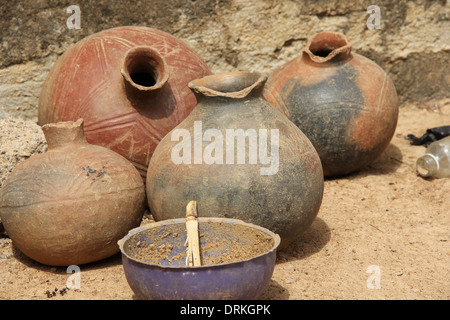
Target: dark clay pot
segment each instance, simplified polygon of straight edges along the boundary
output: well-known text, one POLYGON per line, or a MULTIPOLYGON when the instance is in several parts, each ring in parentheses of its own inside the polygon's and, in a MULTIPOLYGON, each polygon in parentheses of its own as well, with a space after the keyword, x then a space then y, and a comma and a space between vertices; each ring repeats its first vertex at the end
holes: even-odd
POLYGON ((376 159, 388 146, 396 128, 398 115, 397 93, 393 83, 386 73, 372 61, 351 51, 351 46, 344 35, 331 32, 322 32, 311 38, 300 56, 278 68, 269 76, 265 89, 264 96, 271 104, 281 111, 302 130, 311 141, 319 154, 325 176, 336 176, 348 174, 360 170, 376 159))
POLYGON ((257 73, 236 72, 208 76, 191 82, 189 86, 197 94, 198 104, 189 116, 165 137, 157 147, 151 160, 147 176, 147 196, 150 208, 155 220, 161 220, 184 217, 186 204, 191 200, 197 200, 200 217, 221 217, 238 219, 264 227, 280 235, 281 239, 280 249, 285 247, 297 238, 311 225, 317 214, 322 200, 324 183, 322 169, 318 155, 310 142, 302 132, 280 112, 271 106, 261 95, 267 76, 257 73), (248 133, 250 137, 241 140, 242 144, 229 133, 248 133), (263 145, 265 131, 268 143, 263 145), (272 156, 271 160, 264 159, 264 155, 272 156))
POLYGON ((196 105, 195 95, 190 91, 187 85, 190 81, 210 74, 210 70, 200 56, 180 40, 164 32, 155 29, 143 27, 117 27, 97 33, 85 38, 70 48, 56 61, 43 86, 40 97, 38 119, 40 125, 62 121, 75 121, 79 118, 85 119, 85 134, 88 142, 106 147, 122 155, 134 164, 144 179, 149 160, 157 144, 165 135, 185 118, 196 105))
POLYGON ((43 129, 48 145, 48 151, 43 154, 36 154, 17 166, 8 178, 0 191, 0 216, 5 229, 15 245, 27 256, 43 264, 59 266, 77 265, 95 261, 111 256, 119 251, 117 243, 131 229, 140 225, 145 208, 145 187, 141 177, 135 167, 122 156, 106 148, 87 143, 83 133, 83 120, 75 122, 66 122, 44 125, 43 129))

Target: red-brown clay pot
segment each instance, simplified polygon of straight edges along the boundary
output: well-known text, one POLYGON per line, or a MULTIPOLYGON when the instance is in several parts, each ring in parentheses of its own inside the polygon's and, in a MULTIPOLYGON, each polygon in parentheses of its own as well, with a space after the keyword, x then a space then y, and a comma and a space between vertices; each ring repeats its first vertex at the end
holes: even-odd
POLYGON ((324 179, 320 160, 313 146, 304 134, 280 112, 271 106, 261 95, 267 76, 259 73, 236 72, 213 75, 192 81, 189 85, 197 96, 198 104, 187 118, 161 140, 152 157, 147 174, 146 190, 150 208, 155 220, 184 218, 186 205, 191 200, 198 201, 198 217, 221 217, 238 219, 264 227, 278 234, 281 239, 280 249, 285 248, 302 234, 311 224, 317 215, 323 197, 324 179), (265 159, 266 154, 271 160, 265 159), (266 137, 266 144, 262 143, 266 137))
POLYGON ((187 85, 190 81, 210 74, 209 68, 199 55, 182 41, 164 32, 155 29, 143 27, 117 27, 94 34, 80 41, 65 52, 57 61, 51 70, 42 88, 39 103, 38 121, 40 125, 62 121, 75 121, 79 118, 85 119, 85 134, 88 142, 106 147, 122 155, 134 164, 144 179, 149 160, 156 146, 163 137, 189 114, 196 104, 195 96, 189 89, 187 85))
POLYGON ((0 215, 6 231, 13 242, 24 254, 41 263, 56 266, 77 265, 95 261, 111 256, 119 251, 117 242, 131 229, 140 225, 145 208, 145 187, 141 177, 135 167, 122 156, 104 147, 88 144, 83 133, 83 122, 80 118, 77 122, 66 122, 44 125, 43 129, 48 145, 48 152, 31 157, 17 166, 8 178, 0 191, 0 215))
POLYGON ((393 83, 386 73, 376 64, 363 56, 351 52, 351 45, 343 34, 331 32, 322 32, 311 38, 304 49, 301 55, 277 69, 269 76, 265 89, 264 96, 271 104, 281 111, 302 130, 311 141, 319 154, 325 176, 340 176, 360 170, 376 159, 388 146, 396 128, 398 115, 397 93, 393 83))

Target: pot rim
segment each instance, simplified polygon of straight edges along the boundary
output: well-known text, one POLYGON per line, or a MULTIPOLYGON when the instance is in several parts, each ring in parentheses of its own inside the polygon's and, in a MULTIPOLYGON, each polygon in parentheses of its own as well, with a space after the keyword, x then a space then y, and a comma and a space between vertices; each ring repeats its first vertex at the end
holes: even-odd
POLYGON ((195 270, 219 267, 227 266, 244 263, 272 253, 279 247, 281 240, 280 236, 266 228, 250 223, 248 223, 238 219, 213 217, 198 217, 198 223, 205 222, 222 223, 237 224, 261 231, 272 238, 274 242, 272 248, 260 254, 247 259, 231 262, 211 265, 191 266, 169 266, 141 261, 130 256, 124 249, 125 243, 132 237, 142 232, 152 229, 167 225, 183 224, 187 223, 185 218, 169 219, 143 225, 129 230, 128 234, 118 241, 119 248, 122 255, 126 257, 130 260, 138 264, 162 269, 181 270, 188 270, 192 271, 195 270))
POLYGON ((124 53, 121 63, 120 71, 125 81, 130 85, 136 89, 143 92, 150 91, 154 91, 163 87, 163 86, 168 80, 170 71, 163 55, 154 47, 147 45, 139 45, 131 48, 124 53), (145 66, 148 70, 152 70, 153 75, 155 78, 155 83, 150 86, 141 85, 133 80, 129 69, 136 65, 145 66))
POLYGON ((256 88, 264 85, 268 77, 267 73, 242 71, 236 71, 234 72, 228 72, 209 75, 189 82, 188 87, 193 91, 201 94, 205 96, 235 98, 237 99, 246 97, 252 91, 256 88), (225 86, 236 80, 245 80, 249 83, 243 83, 241 90, 220 90, 217 88, 217 84, 225 86))
POLYGON ((323 63, 331 60, 338 55, 347 56, 351 55, 352 46, 345 35, 341 33, 329 31, 323 31, 312 36, 308 41, 306 45, 303 50, 304 53, 308 55, 311 60, 317 63, 323 63), (322 46, 326 49, 330 50, 329 54, 325 57, 314 54, 320 49, 322 49, 322 46), (316 46, 320 47, 315 49, 311 48, 316 46))

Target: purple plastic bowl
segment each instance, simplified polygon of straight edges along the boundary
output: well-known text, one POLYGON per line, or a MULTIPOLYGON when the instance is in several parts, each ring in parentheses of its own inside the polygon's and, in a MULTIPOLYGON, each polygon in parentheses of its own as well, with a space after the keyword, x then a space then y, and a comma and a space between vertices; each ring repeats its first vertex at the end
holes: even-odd
POLYGON ((162 245, 171 246, 171 252, 168 258, 185 256, 186 249, 185 244, 186 238, 185 219, 172 219, 149 224, 130 230, 128 234, 118 242, 122 255, 123 266, 127 281, 132 289, 140 298, 158 300, 250 300, 258 298, 269 284, 274 269, 276 257, 276 250, 280 243, 280 237, 276 234, 267 229, 235 219, 217 218, 199 218, 200 247, 204 246, 209 240, 218 238, 222 239, 220 248, 202 251, 202 260, 209 254, 211 258, 217 256, 221 250, 228 250, 231 242, 238 243, 243 246, 251 245, 247 232, 238 233, 234 232, 227 233, 222 230, 224 224, 228 227, 235 225, 241 225, 247 227, 250 232, 258 233, 262 232, 272 238, 273 245, 270 250, 246 260, 234 262, 192 267, 186 267, 184 259, 170 262, 166 259, 160 260, 158 264, 144 262, 135 258, 140 247, 152 244, 157 247, 162 245))

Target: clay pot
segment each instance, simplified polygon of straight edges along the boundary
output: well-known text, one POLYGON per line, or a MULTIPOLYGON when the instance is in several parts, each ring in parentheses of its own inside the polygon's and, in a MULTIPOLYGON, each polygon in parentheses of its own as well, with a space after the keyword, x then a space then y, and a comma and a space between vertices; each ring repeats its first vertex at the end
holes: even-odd
POLYGON ((104 147, 88 144, 83 133, 83 122, 80 118, 77 122, 66 122, 44 125, 43 129, 48 145, 48 152, 41 154, 36 154, 17 166, 8 178, 0 191, 0 217, 9 236, 18 249, 31 258, 41 263, 55 266, 84 264, 111 256, 119 251, 117 242, 131 229, 140 225, 145 208, 145 187, 141 177, 135 167, 123 157, 104 147))
POLYGON ((301 55, 277 69, 269 76, 265 89, 264 96, 275 107, 280 110, 304 132, 314 145, 321 159, 325 176, 336 176, 348 174, 360 170, 376 159, 388 146, 396 128, 398 115, 397 93, 393 83, 386 73, 376 64, 363 56, 351 52, 351 45, 343 34, 331 32, 323 32, 316 35, 309 40, 301 55))
POLYGON ((150 163, 147 175, 147 199, 155 220, 161 220, 184 217, 186 204, 191 200, 197 200, 199 217, 221 217, 238 219, 264 227, 280 235, 281 239, 280 249, 286 247, 306 230, 316 217, 322 200, 324 183, 323 174, 319 158, 311 143, 301 131, 280 112, 271 106, 261 95, 267 76, 259 73, 236 72, 208 76, 191 82, 189 86, 197 94, 198 104, 191 114, 162 140, 156 149, 150 163))
POLYGON ((38 120, 40 125, 62 121, 75 121, 79 118, 85 119, 85 134, 88 142, 106 147, 124 156, 135 165, 144 179, 149 160, 158 142, 190 113, 196 104, 195 96, 187 86, 190 81, 210 74, 209 68, 197 53, 180 40, 164 32, 155 29, 143 27, 117 27, 97 33, 85 38, 70 48, 58 59, 48 75, 40 94, 38 120))

